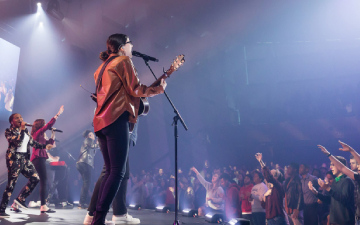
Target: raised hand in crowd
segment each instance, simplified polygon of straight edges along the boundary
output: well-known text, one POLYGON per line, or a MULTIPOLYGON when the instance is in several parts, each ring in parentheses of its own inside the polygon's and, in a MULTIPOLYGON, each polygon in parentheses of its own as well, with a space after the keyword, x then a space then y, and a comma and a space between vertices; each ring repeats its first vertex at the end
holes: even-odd
POLYGON ((316 195, 318 194, 318 191, 313 187, 313 183, 310 181, 309 180, 308 185, 309 189, 316 195))
POLYGON ((191 170, 192 171, 197 175, 198 174, 199 174, 198 170, 194 167, 192 167, 191 170))
MULTIPOLYGON (((356 174, 358 173, 351 170, 338 160, 337 157, 333 156, 324 146, 320 145, 317 146, 321 149, 321 150, 330 160, 334 167, 335 167, 342 173, 346 175, 352 179, 353 180, 355 180, 354 174, 356 174)), ((342 146, 342 148, 339 148, 339 150, 344 151, 349 151, 353 154, 356 161, 358 161, 357 158, 359 158, 360 160, 360 156, 348 145, 340 141, 339 142, 342 146)))
POLYGON ((323 190, 330 191, 331 188, 329 183, 325 181, 320 178, 318 180, 319 187, 320 186, 323 190))

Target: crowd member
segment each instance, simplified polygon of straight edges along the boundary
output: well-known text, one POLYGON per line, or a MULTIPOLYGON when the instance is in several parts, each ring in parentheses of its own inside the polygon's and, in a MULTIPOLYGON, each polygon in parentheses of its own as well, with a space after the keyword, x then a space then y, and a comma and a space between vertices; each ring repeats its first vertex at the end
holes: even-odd
POLYGON ((160 184, 155 191, 155 195, 154 197, 155 201, 155 205, 163 205, 165 204, 166 194, 167 187, 166 182, 164 179, 161 179, 159 182, 160 184))
POLYGON ((182 177, 179 181, 180 186, 179 193, 179 210, 181 211, 184 209, 189 209, 187 208, 193 209, 194 207, 194 192, 192 188, 192 187, 189 186, 189 184, 188 180, 184 177, 182 177))
POLYGON ((336 168, 342 173, 350 178, 355 181, 354 186, 354 192, 355 212, 355 216, 356 224, 360 224, 360 217, 359 219, 360 211, 359 197, 360 195, 359 190, 360 176, 358 172, 357 173, 358 162, 360 162, 360 156, 353 148, 346 144, 340 141, 339 142, 342 146, 343 147, 338 150, 340 150, 352 153, 351 154, 350 164, 351 170, 350 170, 344 165, 340 163, 342 161, 336 160, 336 157, 332 156, 325 148, 321 146, 322 152, 330 154, 329 158, 336 168))
MULTIPOLYGON (((317 202, 319 206, 318 209, 318 213, 319 221, 321 225, 327 225, 329 221, 330 203, 328 202, 323 202, 319 199, 318 198, 317 202)), ((330 187, 335 179, 335 177, 332 172, 332 171, 328 171, 325 177, 326 182, 328 182, 330 187)), ((313 184, 314 183, 310 182, 308 184, 310 190, 316 195, 317 193, 315 188, 313 188, 313 184)), ((325 190, 321 190, 322 194, 325 196, 329 196, 329 193, 325 190)), ((316 184, 319 182, 315 181, 315 182, 316 184)))
MULTIPOLYGON (((309 189, 308 185, 309 181, 310 181, 315 184, 318 179, 318 178, 309 174, 309 172, 310 168, 308 164, 301 164, 299 169, 299 173, 301 177, 301 185, 304 202, 304 208, 303 212, 304 220, 304 224, 309 225, 318 225, 318 207, 317 198, 313 192, 309 189)), ((318 187, 319 186, 314 187, 317 189, 318 187)))
POLYGON ((314 168, 311 175, 316 177, 319 178, 321 177, 321 173, 319 169, 314 168))
POLYGON ((194 180, 194 184, 193 188, 194 192, 194 208, 197 209, 204 205, 205 204, 206 194, 206 190, 204 186, 202 186, 198 178, 195 178, 194 180))
MULTIPOLYGON (((341 169, 346 170, 346 161, 344 157, 338 156, 334 156, 327 151, 323 146, 320 145, 318 146, 325 155, 328 156, 331 161, 330 168, 332 172, 335 177, 335 181, 330 186, 329 182, 325 182, 321 179, 317 180, 321 188, 329 192, 329 196, 326 196, 320 193, 316 190, 313 187, 311 182, 309 182, 309 188, 314 189, 318 198, 323 202, 330 203, 330 212, 329 223, 332 224, 351 225, 355 224, 355 214, 354 191, 354 184, 352 180, 343 173, 341 169)), ((349 168, 348 171, 353 172, 349 168)))
POLYGON ((173 211, 175 210, 175 182, 174 178, 170 178, 169 186, 166 190, 166 194, 165 203, 166 206, 170 207, 170 210, 173 211))
POLYGON ((252 183, 252 177, 250 174, 246 174, 244 180, 244 187, 243 185, 240 189, 239 195, 241 203, 241 209, 243 218, 247 219, 251 221, 252 221, 252 211, 250 199, 251 191, 254 185, 252 183))
POLYGON ((252 212, 252 224, 255 225, 265 225, 266 223, 266 216, 265 209, 262 207, 261 202, 264 201, 264 195, 268 190, 267 186, 263 183, 264 178, 262 174, 258 171, 255 170, 253 173, 253 181, 254 185, 251 191, 251 196, 250 196, 252 200, 251 202, 252 212))
POLYGON ((259 162, 262 168, 262 171, 268 187, 269 189, 264 195, 264 203, 266 215, 267 225, 287 225, 285 212, 284 211, 284 204, 283 200, 285 195, 284 190, 282 184, 277 180, 281 178, 280 171, 278 174, 278 170, 274 170, 274 172, 270 172, 269 168, 265 166, 265 164, 262 159, 262 153, 257 153, 255 157, 259 162), (277 179, 271 174, 276 172, 277 179))
POLYGON ((130 191, 131 193, 132 199, 131 197, 130 203, 135 204, 140 204, 141 206, 145 206, 145 202, 147 197, 147 193, 145 185, 141 175, 136 175, 132 177, 132 186, 130 191))
POLYGON ((206 191, 206 200, 205 205, 199 208, 198 211, 199 216, 206 216, 204 215, 211 211, 218 212, 223 212, 224 208, 223 200, 224 192, 222 188, 220 187, 219 182, 219 174, 214 174, 211 182, 206 181, 201 175, 195 167, 192 167, 191 170, 195 173, 201 184, 205 187, 206 191))
POLYGON ((285 197, 285 208, 289 219, 290 225, 298 225, 303 224, 303 197, 301 181, 299 174, 299 166, 298 164, 293 162, 288 166, 287 171, 288 177, 285 181, 284 183, 285 197))
POLYGON ((229 174, 225 173, 223 173, 220 177, 220 183, 222 187, 225 191, 224 199, 225 201, 225 211, 226 219, 229 221, 234 218, 240 218, 241 216, 241 205, 240 201, 239 196, 240 187, 232 180, 229 174))

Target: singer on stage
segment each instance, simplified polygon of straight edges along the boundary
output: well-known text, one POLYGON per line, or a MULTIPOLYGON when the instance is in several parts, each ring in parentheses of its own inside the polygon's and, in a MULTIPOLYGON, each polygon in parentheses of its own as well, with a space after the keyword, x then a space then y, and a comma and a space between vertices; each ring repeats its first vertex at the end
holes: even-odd
POLYGON ((106 215, 124 177, 126 170, 126 163, 128 155, 129 145, 129 122, 136 123, 140 101, 140 97, 151 97, 164 92, 167 83, 162 79, 159 86, 148 87, 140 83, 131 60, 133 46, 127 35, 122 34, 112 34, 107 41, 107 50, 100 54, 100 59, 104 61, 112 59, 101 75, 100 72, 104 64, 99 67, 94 75, 96 85, 97 107, 93 121, 95 131, 99 141, 100 148, 102 152, 106 168, 106 172, 100 187, 96 209, 92 223, 93 225, 104 224, 106 215))
MULTIPOLYGON (((55 211, 47 207, 46 202, 47 190, 46 186, 47 182, 47 178, 46 161, 49 157, 47 153, 46 149, 42 148, 34 147, 32 152, 31 161, 34 165, 40 177, 40 195, 41 205, 40 209, 41 213, 54 213, 55 211)), ((61 106, 59 111, 46 125, 44 119, 38 119, 34 121, 31 132, 33 139, 41 144, 49 144, 53 145, 55 136, 54 130, 50 139, 48 139, 45 132, 48 130, 50 130, 55 123, 58 117, 62 114, 64 110, 64 106, 61 106)))
POLYGON ((25 200, 31 193, 39 181, 40 179, 36 170, 34 166, 30 160, 30 146, 43 149, 45 148, 48 150, 52 148, 52 146, 38 143, 31 137, 26 127, 26 124, 20 114, 15 113, 9 117, 9 121, 11 125, 9 129, 8 127, 5 132, 5 136, 8 142, 8 148, 6 154, 6 161, 8 172, 8 182, 1 201, 0 208, 0 218, 5 218, 10 216, 4 212, 6 208, 11 196, 14 189, 20 173, 22 173, 25 177, 29 179, 28 183, 23 187, 19 195, 14 201, 13 208, 18 208, 19 206, 23 208, 27 208, 26 205, 25 200))

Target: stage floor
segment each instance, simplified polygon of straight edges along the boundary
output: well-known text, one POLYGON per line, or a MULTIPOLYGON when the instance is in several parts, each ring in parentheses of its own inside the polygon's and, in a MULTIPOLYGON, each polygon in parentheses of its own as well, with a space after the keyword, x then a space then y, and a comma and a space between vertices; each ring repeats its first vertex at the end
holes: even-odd
MULTIPOLYGON (((74 208, 75 209, 56 209, 56 213, 48 214, 40 214, 39 209, 31 209, 25 210, 21 213, 15 213, 9 210, 11 208, 7 208, 6 212, 10 214, 10 218, 1 219, 0 225, 6 225, 10 224, 15 225, 22 225, 26 224, 37 225, 63 225, 74 224, 81 225, 83 222, 87 211, 86 210, 74 208)), ((172 225, 174 221, 174 213, 164 213, 156 212, 153 210, 148 210, 129 210, 129 214, 141 220, 141 225, 172 225)), ((179 215, 180 224, 195 225, 206 224, 210 224, 203 218, 194 218, 186 217, 179 215)), ((111 221, 112 213, 112 209, 106 218, 111 221)))

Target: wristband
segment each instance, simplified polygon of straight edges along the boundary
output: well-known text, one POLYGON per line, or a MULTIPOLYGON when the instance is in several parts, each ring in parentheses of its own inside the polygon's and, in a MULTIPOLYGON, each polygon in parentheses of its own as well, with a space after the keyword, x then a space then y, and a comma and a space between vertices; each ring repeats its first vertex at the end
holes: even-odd
POLYGON ((333 154, 330 153, 326 156, 329 157, 333 154))

